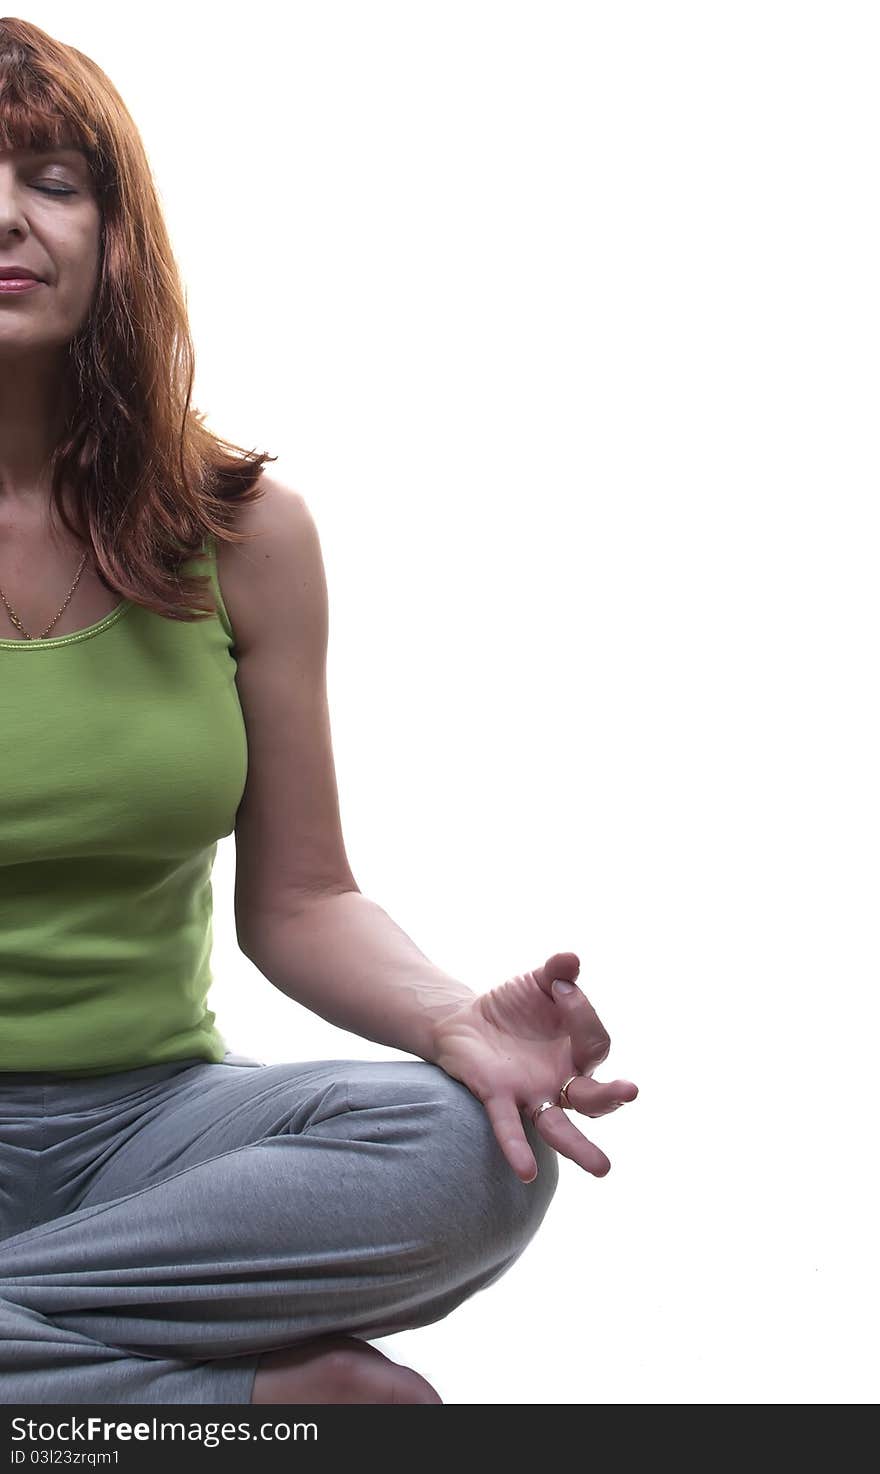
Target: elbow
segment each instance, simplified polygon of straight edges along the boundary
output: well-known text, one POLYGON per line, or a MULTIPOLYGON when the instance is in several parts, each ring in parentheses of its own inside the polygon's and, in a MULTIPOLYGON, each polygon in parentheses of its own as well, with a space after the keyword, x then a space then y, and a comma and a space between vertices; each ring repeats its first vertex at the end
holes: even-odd
POLYGON ((361 892, 353 875, 334 882, 288 894, 269 905, 262 906, 258 913, 243 913, 237 908, 235 915, 236 943, 242 954, 258 967, 280 932, 288 934, 310 916, 325 906, 327 902, 342 895, 361 892))

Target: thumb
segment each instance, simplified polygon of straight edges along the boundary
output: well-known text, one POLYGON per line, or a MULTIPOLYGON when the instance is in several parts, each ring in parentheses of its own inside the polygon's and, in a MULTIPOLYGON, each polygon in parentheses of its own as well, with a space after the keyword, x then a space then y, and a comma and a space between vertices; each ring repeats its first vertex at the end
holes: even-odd
POLYGON ((551 954, 543 966, 535 970, 535 974, 544 991, 556 996, 553 984, 557 980, 573 984, 580 971, 580 960, 577 954, 570 951, 551 954))

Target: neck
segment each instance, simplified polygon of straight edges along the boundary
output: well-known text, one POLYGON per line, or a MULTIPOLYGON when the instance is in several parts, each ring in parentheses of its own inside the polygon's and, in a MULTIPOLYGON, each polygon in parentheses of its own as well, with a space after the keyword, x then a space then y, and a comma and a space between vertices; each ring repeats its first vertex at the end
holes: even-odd
POLYGON ((4 360, 0 353, 0 500, 23 509, 48 499, 51 458, 66 419, 66 381, 58 364, 38 355, 21 355, 15 360, 4 360))

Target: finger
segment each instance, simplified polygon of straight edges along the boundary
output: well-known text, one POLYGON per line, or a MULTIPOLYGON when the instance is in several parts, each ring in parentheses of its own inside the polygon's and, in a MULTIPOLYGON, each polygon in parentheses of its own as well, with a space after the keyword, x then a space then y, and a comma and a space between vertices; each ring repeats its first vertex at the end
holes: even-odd
POLYGON ((525 1182, 531 1182, 536 1178, 538 1170, 536 1159, 526 1137, 520 1112, 512 1096, 493 1095, 483 1100, 497 1139, 507 1160, 519 1178, 525 1182))
POLYGON ((610 1038, 589 999, 577 985, 563 980, 555 979, 551 986, 553 997, 563 1017, 571 1039, 572 1055, 576 1067, 581 1073, 588 1074, 604 1061, 610 1050, 610 1038))
POLYGON ((539 1114, 535 1123, 536 1129, 554 1149, 593 1175, 603 1177, 610 1171, 611 1163, 607 1156, 570 1121, 561 1106, 550 1110, 544 1110, 539 1114))
POLYGON ((609 1082, 598 1082, 592 1077, 579 1075, 568 1085, 566 1093, 572 1109, 591 1117, 597 1117, 607 1114, 638 1097, 638 1087, 631 1081, 620 1079, 609 1082))

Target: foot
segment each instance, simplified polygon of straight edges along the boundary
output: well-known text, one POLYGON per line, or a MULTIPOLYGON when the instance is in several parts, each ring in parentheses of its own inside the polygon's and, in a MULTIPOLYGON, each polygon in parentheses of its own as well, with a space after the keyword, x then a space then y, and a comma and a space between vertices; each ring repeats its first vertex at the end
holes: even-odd
POLYGON ((250 1403, 327 1404, 401 1404, 405 1403, 442 1404, 442 1400, 430 1383, 413 1370, 397 1364, 369 1343, 354 1337, 334 1334, 264 1354, 260 1357, 250 1403))

